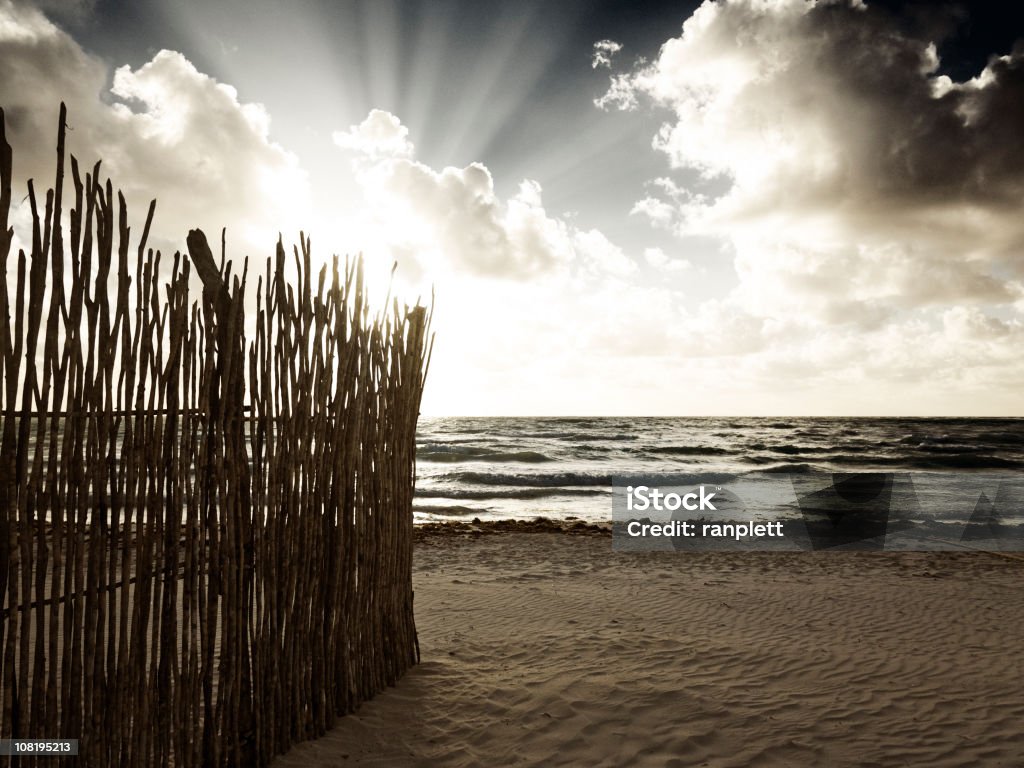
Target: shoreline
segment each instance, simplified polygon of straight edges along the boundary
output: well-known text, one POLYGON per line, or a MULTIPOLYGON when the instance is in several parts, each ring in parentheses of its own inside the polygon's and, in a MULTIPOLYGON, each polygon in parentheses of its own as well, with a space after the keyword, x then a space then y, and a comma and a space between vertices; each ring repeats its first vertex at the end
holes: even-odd
POLYGON ((488 535, 521 533, 526 534, 539 533, 612 537, 612 523, 591 523, 575 517, 560 519, 542 516, 537 516, 531 519, 510 518, 491 520, 482 520, 477 517, 469 521, 459 520, 433 521, 414 524, 414 539, 418 544, 437 537, 462 536, 476 537, 488 535))
MULTIPOLYGON (((557 534, 571 536, 588 536, 612 539, 616 524, 611 521, 593 523, 572 516, 564 519, 537 516, 531 519, 510 518, 497 520, 474 518, 470 521, 456 520, 419 523, 414 526, 414 542, 418 545, 427 545, 439 539, 452 538, 478 538, 484 536, 519 534, 557 534)), ((681 550, 675 555, 689 557, 705 554, 717 554, 746 556, 758 554, 795 554, 826 551, 829 555, 846 554, 895 555, 921 553, 939 553, 984 556, 1024 562, 1024 551, 1012 550, 1006 551, 967 544, 949 539, 924 539, 919 540, 918 545, 930 542, 938 546, 911 548, 848 549, 774 548, 744 549, 728 544, 719 548, 681 550)), ((655 551, 641 546, 634 551, 626 544, 615 549, 616 553, 632 553, 639 554, 655 551)), ((959 535, 962 526, 949 526, 949 530, 959 535)), ((1011 530, 1021 531, 1024 526, 1019 526, 1011 530)))

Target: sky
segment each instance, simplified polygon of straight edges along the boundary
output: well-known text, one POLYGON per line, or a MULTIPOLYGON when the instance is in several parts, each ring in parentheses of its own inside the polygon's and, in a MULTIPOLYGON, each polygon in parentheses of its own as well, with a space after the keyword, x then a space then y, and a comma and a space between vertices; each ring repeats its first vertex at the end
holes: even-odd
MULTIPOLYGON (((157 198, 153 244, 165 251, 183 250, 188 229, 227 230, 229 255, 265 260, 281 232, 287 244, 310 232, 315 257, 363 253, 374 295, 383 297, 395 261, 394 291, 407 303, 434 298, 436 343, 422 408, 428 415, 1024 415, 1024 30, 1003 4, 734 0, 727 2, 469 2, 465 0, 236 0, 108 2, 101 0, 0 0, 0 104, 6 112, 17 183, 51 178, 58 104, 68 102, 70 148, 85 164, 100 159, 138 217, 157 198)), ((24 241, 28 207, 22 204, 14 228, 24 241)))

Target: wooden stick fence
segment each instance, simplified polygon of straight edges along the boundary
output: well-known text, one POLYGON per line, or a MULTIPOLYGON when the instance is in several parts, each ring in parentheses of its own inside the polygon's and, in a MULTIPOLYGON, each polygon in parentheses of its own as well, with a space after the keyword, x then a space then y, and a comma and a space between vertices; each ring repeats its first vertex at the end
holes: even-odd
POLYGON ((429 315, 420 306, 369 316, 359 260, 313 272, 308 237, 293 252, 298 278, 294 287, 285 281, 287 254, 281 242, 258 280, 254 332, 246 339, 244 300, 249 268, 216 261, 201 230, 188 233, 188 255, 176 254, 165 276, 160 253, 146 248, 154 203, 132 259, 125 201, 95 167, 83 177, 73 155, 69 239, 64 243, 65 107, 60 105, 56 181, 42 209, 30 181, 28 198, 33 218, 30 253, 12 258, 11 202, 12 156, 0 110, 0 543, 0 738, 78 738, 82 766, 189 766, 262 765, 297 741, 322 735, 336 719, 399 678, 418 658, 411 580, 415 429, 429 354, 429 315), (194 271, 202 282, 201 298, 189 293, 194 271))

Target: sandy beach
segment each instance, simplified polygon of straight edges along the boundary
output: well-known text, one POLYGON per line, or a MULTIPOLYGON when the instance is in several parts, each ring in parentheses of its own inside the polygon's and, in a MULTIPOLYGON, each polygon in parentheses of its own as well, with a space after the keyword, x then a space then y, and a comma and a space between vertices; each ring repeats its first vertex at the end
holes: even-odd
POLYGON ((454 534, 449 531, 423 535, 416 544, 414 586, 422 663, 395 685, 344 719, 324 738, 298 745, 274 766, 479 766, 512 765, 698 766, 1020 765, 1024 759, 1021 637, 1024 633, 1024 559, 975 553, 613 554, 608 535, 549 533, 454 534))

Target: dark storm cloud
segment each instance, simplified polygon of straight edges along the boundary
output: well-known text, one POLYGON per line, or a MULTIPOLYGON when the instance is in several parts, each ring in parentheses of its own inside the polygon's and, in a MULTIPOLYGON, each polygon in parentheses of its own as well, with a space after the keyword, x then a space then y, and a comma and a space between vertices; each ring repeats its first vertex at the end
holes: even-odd
POLYGON ((823 6, 805 15, 797 33, 817 42, 804 60, 792 63, 801 70, 826 73, 827 83, 846 103, 845 108, 833 102, 837 118, 856 130, 851 143, 857 154, 851 158, 850 170, 861 177, 864 194, 914 198, 930 203, 944 198, 1011 202, 1020 197, 1024 183, 1024 142, 1020 138, 1024 123, 1024 47, 1018 47, 1004 56, 991 56, 983 72, 965 83, 955 83, 946 76, 936 77, 940 62, 932 39, 907 37, 891 24, 889 14, 839 4, 823 6))

